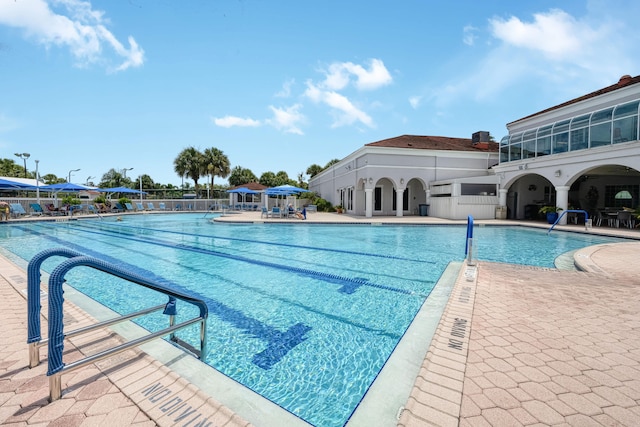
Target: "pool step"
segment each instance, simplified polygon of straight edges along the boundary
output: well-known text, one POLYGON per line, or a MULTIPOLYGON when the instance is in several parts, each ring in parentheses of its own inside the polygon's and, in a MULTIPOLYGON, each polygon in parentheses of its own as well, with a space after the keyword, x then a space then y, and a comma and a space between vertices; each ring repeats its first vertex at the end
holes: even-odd
POLYGON ((569 271, 579 271, 575 265, 574 259, 574 255, 578 250, 572 250, 574 251, 569 251, 562 254, 555 258, 554 262, 555 266, 558 270, 569 271))

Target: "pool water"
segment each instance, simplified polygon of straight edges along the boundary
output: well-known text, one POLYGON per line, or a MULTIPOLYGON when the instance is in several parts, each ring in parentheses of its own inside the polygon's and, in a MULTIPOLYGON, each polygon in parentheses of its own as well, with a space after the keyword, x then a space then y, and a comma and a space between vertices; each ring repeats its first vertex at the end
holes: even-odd
MULTIPOLYGON (((13 260, 27 260, 44 249, 64 246, 113 262, 130 264, 132 269, 143 269, 206 301, 210 312, 207 326, 209 343, 206 363, 315 426, 344 426, 378 374, 449 263, 464 258, 466 231, 464 226, 390 226, 286 224, 222 224, 200 214, 160 215, 123 216, 122 221, 112 219, 10 224, 0 228, 1 253, 13 260)), ((603 237, 522 228, 493 226, 475 228, 474 247, 478 259, 551 267, 557 255, 590 245, 613 241, 603 237)), ((124 313, 166 302, 165 297, 83 266, 67 273, 67 283, 113 310, 124 313)), ((168 324, 160 313, 138 322, 149 330, 159 330, 168 324)), ((178 333, 179 337, 197 347, 199 340, 197 328, 178 333)), ((195 310, 181 305, 178 319, 193 317, 195 310)), ((60 258, 46 261, 42 268, 49 272, 60 262, 60 258)))

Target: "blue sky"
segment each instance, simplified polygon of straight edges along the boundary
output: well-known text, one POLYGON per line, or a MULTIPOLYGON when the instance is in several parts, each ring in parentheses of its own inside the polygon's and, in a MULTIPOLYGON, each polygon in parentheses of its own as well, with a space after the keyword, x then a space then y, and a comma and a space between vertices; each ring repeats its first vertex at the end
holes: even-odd
POLYGON ((30 152, 27 168, 32 171, 38 158, 40 174, 52 173, 65 178, 73 168, 72 182, 84 183, 90 175, 99 178, 110 169, 134 168, 126 176, 150 175, 156 182, 178 185, 182 182, 173 170, 173 160, 184 147, 220 148, 234 166, 251 169, 258 177, 265 171, 286 171, 293 180, 313 163, 323 166, 333 158, 341 158, 368 143, 405 134, 468 137, 477 130, 489 131, 498 140, 508 132, 504 124, 613 83, 625 74, 640 75, 640 2, 635 0, 555 1, 377 1, 129 0, 0 0, 0 157, 22 162, 14 152, 30 152))

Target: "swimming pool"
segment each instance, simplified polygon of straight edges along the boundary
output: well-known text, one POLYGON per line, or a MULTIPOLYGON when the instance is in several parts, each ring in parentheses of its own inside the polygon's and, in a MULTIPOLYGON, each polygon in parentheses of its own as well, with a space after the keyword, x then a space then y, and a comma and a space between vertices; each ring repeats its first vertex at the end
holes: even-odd
MULTIPOLYGON (((210 310, 208 329, 210 343, 205 362, 308 422, 318 426, 340 426, 346 422, 389 357, 450 261, 463 259, 466 231, 463 226, 389 226, 214 224, 200 214, 124 216, 120 223, 113 219, 72 221, 64 223, 29 223, 11 224, 0 228, 0 240, 3 254, 17 261, 17 257, 27 260, 43 249, 64 246, 99 257, 127 262, 170 280, 206 301, 210 310)), ((594 236, 512 227, 476 227, 474 244, 479 259, 552 267, 556 256, 575 249, 613 240, 594 236)), ((128 287, 121 281, 105 276, 96 281, 94 270, 74 269, 66 278, 69 284, 116 311, 127 312, 165 301, 148 290, 128 287)), ((153 331, 167 323, 158 316, 143 321, 142 325, 153 331)), ((57 263, 52 260, 45 263, 44 269, 50 271, 57 263)), ((186 339, 196 343, 198 333, 194 330, 186 339)))

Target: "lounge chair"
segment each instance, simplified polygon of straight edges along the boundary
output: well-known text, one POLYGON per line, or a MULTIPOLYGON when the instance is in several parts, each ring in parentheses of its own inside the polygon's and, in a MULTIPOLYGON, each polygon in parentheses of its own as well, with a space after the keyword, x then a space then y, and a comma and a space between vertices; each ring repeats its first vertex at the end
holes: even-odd
POLYGON ((119 202, 116 202, 114 206, 112 206, 112 212, 114 211, 120 213, 118 212, 123 212, 125 211, 125 207, 119 202))
POLYGON ((180 203, 176 204, 176 205, 174 209, 175 211, 179 211, 182 210, 182 207, 180 203))
POLYGON ((277 217, 282 218, 282 214, 280 208, 276 206, 274 206, 273 208, 272 206, 271 217, 274 218, 277 216, 277 217))
POLYGON ((147 210, 155 210, 154 204, 152 202, 148 202, 147 205, 147 210))
POLYGON ((41 205, 37 203, 31 203, 30 206, 32 210, 34 215, 41 215, 45 213, 41 205))
POLYGON ((135 211, 135 210, 132 204, 127 202, 126 204, 125 202, 125 207, 127 211, 131 211, 131 212, 135 211))
POLYGON ((261 212, 261 218, 265 217, 268 218, 270 217, 270 213, 267 209, 266 207, 262 207, 261 212))
POLYGON ((162 210, 164 210, 162 211, 166 210, 166 206, 165 203, 161 203, 163 202, 159 203, 159 208, 157 209, 162 210))
POLYGON ((11 203, 10 206, 10 211, 13 216, 17 218, 19 216, 23 215, 27 215, 27 213, 23 207, 20 203, 11 203))
POLYGON ((45 212, 51 215, 60 215, 61 213, 59 209, 55 207, 56 206, 52 203, 48 203, 50 204, 46 204, 44 208, 45 212))
POLYGON ((105 204, 101 203, 96 203, 94 204, 96 211, 97 209, 98 213, 105 213, 109 212, 109 210, 105 204))
POLYGON ((143 204, 140 202, 136 202, 136 210, 139 211, 143 211, 145 210, 143 204))

